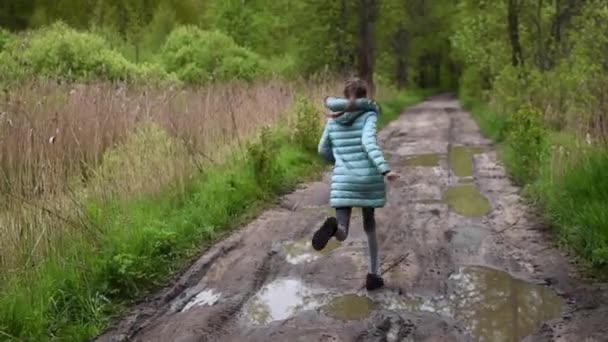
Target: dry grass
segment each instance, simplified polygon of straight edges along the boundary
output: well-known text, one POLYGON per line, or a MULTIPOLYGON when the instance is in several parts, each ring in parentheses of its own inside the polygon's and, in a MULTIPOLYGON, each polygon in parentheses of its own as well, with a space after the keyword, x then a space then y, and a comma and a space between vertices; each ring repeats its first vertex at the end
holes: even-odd
POLYGON ((179 184, 209 163, 221 163, 228 146, 238 146, 260 127, 285 118, 298 92, 314 99, 336 93, 340 84, 333 82, 321 82, 305 84, 271 81, 252 85, 234 84, 215 85, 200 89, 126 88, 108 84, 80 86, 33 83, 5 93, 0 103, 0 280, 26 267, 32 267, 55 251, 67 248, 85 234, 97 234, 95 227, 88 227, 82 215, 84 199, 123 196, 131 197, 160 190, 171 184, 179 184))

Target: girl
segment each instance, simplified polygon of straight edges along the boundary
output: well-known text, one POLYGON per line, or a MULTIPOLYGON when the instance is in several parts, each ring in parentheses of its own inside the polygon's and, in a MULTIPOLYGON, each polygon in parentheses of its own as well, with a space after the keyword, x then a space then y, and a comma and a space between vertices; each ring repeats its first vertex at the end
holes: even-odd
POLYGON ((329 217, 313 236, 312 243, 313 248, 318 251, 323 249, 331 238, 335 236, 336 240, 343 241, 347 238, 352 208, 361 206, 363 215, 363 224, 368 240, 370 263, 370 271, 366 279, 366 289, 370 291, 383 287, 384 283, 378 269, 378 248, 374 212, 375 208, 383 207, 386 202, 385 182, 383 178, 392 181, 398 178, 397 174, 391 171, 376 141, 376 126, 379 109, 375 102, 367 98, 367 85, 361 79, 352 79, 346 83, 344 90, 344 98, 327 97, 324 104, 330 111, 327 122, 318 146, 319 153, 327 161, 334 164, 334 168, 331 183, 330 205, 336 210, 336 217, 329 217))

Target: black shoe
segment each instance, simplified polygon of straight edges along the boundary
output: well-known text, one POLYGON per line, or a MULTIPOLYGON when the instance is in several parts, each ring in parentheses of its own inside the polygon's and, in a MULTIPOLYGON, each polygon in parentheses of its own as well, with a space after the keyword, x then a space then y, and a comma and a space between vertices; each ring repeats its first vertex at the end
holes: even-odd
POLYGON ((379 275, 369 273, 368 275, 367 273, 366 284, 366 289, 369 291, 373 291, 377 289, 381 288, 384 286, 384 282, 381 276, 379 275))
POLYGON ((333 237, 337 230, 338 226, 337 219, 334 217, 329 217, 323 224, 314 234, 312 240, 312 244, 313 248, 317 251, 324 249, 330 239, 333 237))

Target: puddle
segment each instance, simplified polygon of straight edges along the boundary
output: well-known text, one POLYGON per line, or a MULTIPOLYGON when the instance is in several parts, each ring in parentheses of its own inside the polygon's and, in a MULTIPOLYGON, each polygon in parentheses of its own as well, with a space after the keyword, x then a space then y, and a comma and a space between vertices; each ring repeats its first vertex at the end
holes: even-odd
POLYGON ((352 320, 361 320, 370 316, 375 306, 373 301, 369 297, 353 294, 348 294, 336 297, 335 297, 322 307, 321 310, 326 315, 336 319, 345 321, 352 320))
POLYGON ((243 311, 246 319, 255 324, 261 325, 280 320, 284 320, 293 316, 298 312, 315 309, 321 304, 322 295, 318 292, 307 286, 299 280, 286 278, 276 280, 266 285, 250 300, 245 305, 243 311))
POLYGON ((440 156, 439 154, 424 154, 420 155, 416 155, 409 158, 405 162, 407 166, 432 167, 439 166, 440 156))
POLYGON ((469 217, 482 217, 490 211, 491 207, 489 201, 483 196, 482 196, 477 188, 474 184, 465 184, 448 188, 445 194, 445 199, 451 210, 461 215, 469 217))
POLYGON ((455 247, 461 248, 477 249, 482 242, 490 233, 488 230, 483 227, 479 226, 466 226, 446 231, 445 235, 448 241, 455 247))
POLYGON ((455 318, 467 327, 477 341, 518 341, 534 332, 542 322, 560 317, 563 304, 561 300, 551 289, 533 284, 511 277, 508 273, 484 267, 464 267, 450 277, 451 289, 448 296, 428 301, 421 305, 420 310, 434 312, 455 318))
POLYGON ((313 261, 323 256, 327 256, 334 250, 342 244, 334 238, 330 239, 326 246, 323 250, 317 252, 312 247, 310 237, 305 238, 284 246, 283 248, 285 255, 286 261, 292 264, 299 264, 313 261))
POLYGON ((386 298, 380 301, 383 306, 391 310, 422 311, 435 313, 456 319, 473 335, 475 341, 507 342, 518 341, 534 332, 543 322, 560 317, 563 304, 562 300, 549 288, 532 284, 513 277, 505 272, 485 267, 476 267, 462 267, 449 278, 449 290, 447 295, 430 299, 398 298, 386 298))
POLYGON ((187 311, 196 306, 211 306, 217 303, 221 296, 221 293, 216 292, 212 289, 209 289, 202 291, 196 295, 193 299, 189 301, 186 305, 181 311, 183 312, 187 311))
POLYGON ((451 146, 448 155, 448 161, 450 169, 452 170, 457 177, 468 177, 473 176, 473 166, 472 155, 482 153, 485 149, 482 147, 451 146))

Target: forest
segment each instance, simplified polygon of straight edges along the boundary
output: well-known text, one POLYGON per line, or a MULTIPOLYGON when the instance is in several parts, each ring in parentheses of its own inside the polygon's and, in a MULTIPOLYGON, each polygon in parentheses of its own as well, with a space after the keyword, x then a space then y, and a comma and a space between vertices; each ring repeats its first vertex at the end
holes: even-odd
POLYGON ((484 133, 496 143, 512 180, 523 187, 526 198, 538 208, 561 246, 579 256, 595 276, 605 274, 608 264, 608 152, 608 2, 599 0, 128 0, 0 0, 0 305, 0 340, 31 341, 56 340, 85 340, 98 334, 125 308, 162 284, 199 252, 266 205, 275 196, 316 175, 323 169, 315 155, 321 127, 321 98, 339 93, 342 79, 357 74, 371 85, 385 113, 383 124, 395 118, 404 106, 416 103, 425 95, 451 91, 472 113, 484 133))

